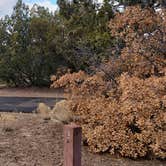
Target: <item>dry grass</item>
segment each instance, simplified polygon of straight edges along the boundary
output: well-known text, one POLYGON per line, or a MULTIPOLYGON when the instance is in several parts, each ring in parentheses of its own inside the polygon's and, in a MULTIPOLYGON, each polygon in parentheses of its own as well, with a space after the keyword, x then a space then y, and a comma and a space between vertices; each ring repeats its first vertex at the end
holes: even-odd
POLYGON ((0 113, 0 122, 5 122, 3 121, 7 122, 16 121, 17 120, 16 115, 15 113, 8 113, 2 112, 4 113, 0 113))

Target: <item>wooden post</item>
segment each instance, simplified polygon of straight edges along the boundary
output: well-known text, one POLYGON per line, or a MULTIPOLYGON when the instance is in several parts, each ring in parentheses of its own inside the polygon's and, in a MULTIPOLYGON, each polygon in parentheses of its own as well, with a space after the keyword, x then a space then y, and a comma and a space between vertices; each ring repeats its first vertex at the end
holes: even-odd
POLYGON ((82 131, 81 127, 73 123, 72 123, 68 125, 65 125, 64 128, 64 166, 81 166, 81 139, 82 131))

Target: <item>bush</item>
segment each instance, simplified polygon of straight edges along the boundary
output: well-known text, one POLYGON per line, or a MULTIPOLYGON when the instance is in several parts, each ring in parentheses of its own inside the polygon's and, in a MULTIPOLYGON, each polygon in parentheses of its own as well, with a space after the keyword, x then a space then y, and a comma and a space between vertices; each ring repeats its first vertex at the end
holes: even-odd
MULTIPOLYGON (((119 154, 126 157, 130 157, 134 158, 151 156, 164 159, 166 156, 165 152, 164 135, 164 120, 166 104, 166 97, 165 93, 166 87, 166 76, 161 77, 159 78, 154 76, 145 80, 141 79, 137 77, 133 76, 132 77, 127 74, 123 74, 118 78, 118 82, 119 86, 116 90, 114 89, 116 93, 112 91, 107 91, 107 98, 101 93, 106 90, 103 86, 104 81, 102 77, 92 76, 87 77, 81 84, 73 89, 77 89, 80 95, 76 96, 74 91, 74 96, 69 100, 72 100, 71 109, 75 115, 79 116, 81 118, 77 122, 82 125, 83 131, 84 139, 86 139, 91 151, 94 152, 109 152, 112 154, 119 154), (101 79, 102 80, 102 84, 99 85, 99 81, 101 83, 101 79), (95 87, 97 87, 98 91, 95 91, 95 87), (91 78, 97 78, 95 80, 91 78), (85 87, 86 91, 83 91, 85 87), (88 84, 89 86, 84 86, 88 84), (95 84, 95 86, 91 86, 95 84), (98 87, 102 87, 101 89, 98 87), (99 96, 99 92, 101 92, 99 96)), ((63 84, 65 81, 67 75, 63 77, 63 84)), ((71 73, 69 77, 73 80, 71 73)), ((73 74, 74 77, 77 74, 73 74)))
POLYGON ((121 156, 134 158, 151 157, 165 159, 166 157, 166 149, 164 136, 165 122, 166 98, 166 63, 165 52, 166 46, 165 42, 166 32, 164 21, 165 23, 165 9, 159 14, 157 14, 149 8, 142 9, 138 6, 131 6, 122 14, 118 14, 110 23, 111 30, 117 40, 123 40, 124 44, 124 48, 118 48, 120 51, 120 56, 111 58, 109 61, 103 63, 98 66, 93 68, 93 74, 89 75, 81 71, 77 73, 67 73, 59 79, 54 79, 52 86, 55 88, 62 87, 70 91, 71 95, 69 99, 72 103, 70 108, 75 115, 82 117, 76 122, 82 126, 84 139, 92 152, 108 152, 112 154, 120 154, 121 156), (149 33, 148 38, 146 37, 146 33, 149 33))

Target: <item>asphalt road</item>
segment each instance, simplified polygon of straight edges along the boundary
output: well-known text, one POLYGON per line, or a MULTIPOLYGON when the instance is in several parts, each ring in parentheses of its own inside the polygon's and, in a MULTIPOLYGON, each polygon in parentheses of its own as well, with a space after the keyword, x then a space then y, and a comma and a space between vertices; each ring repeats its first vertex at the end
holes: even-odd
POLYGON ((0 112, 17 112, 30 113, 37 108, 38 103, 42 102, 50 106, 51 107, 53 107, 55 104, 57 102, 65 98, 52 98, 36 97, 0 97, 0 112))

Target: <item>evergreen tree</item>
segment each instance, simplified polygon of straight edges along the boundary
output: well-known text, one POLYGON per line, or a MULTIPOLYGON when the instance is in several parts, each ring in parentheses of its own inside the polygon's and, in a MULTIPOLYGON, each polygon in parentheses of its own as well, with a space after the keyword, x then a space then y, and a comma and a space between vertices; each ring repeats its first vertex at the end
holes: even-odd
POLYGON ((10 37, 8 44, 6 45, 8 50, 6 52, 3 56, 4 56, 3 60, 4 62, 2 66, 1 64, 1 71, 5 71, 2 77, 4 77, 4 74, 8 77, 8 82, 9 80, 15 84, 27 84, 29 80, 25 79, 25 75, 27 75, 26 66, 26 62, 28 59, 28 57, 26 53, 27 51, 27 47, 29 43, 29 34, 28 36, 29 30, 29 10, 27 6, 20 0, 19 0, 14 8, 13 13, 10 19, 8 19, 8 24, 5 31, 6 35, 10 37))
POLYGON ((35 5, 31 12, 26 5, 20 0, 19 0, 14 8, 12 16, 0 21, 0 58, 0 78, 4 80, 17 86, 29 86, 33 85, 35 86, 46 85, 50 85, 50 75, 56 72, 57 68, 60 66, 65 66, 66 62, 62 55, 57 53, 56 46, 59 41, 59 32, 57 26, 59 24, 58 20, 56 21, 53 14, 49 12, 49 10, 39 6, 35 5))
POLYGON ((100 62, 103 57, 104 59, 105 55, 104 49, 111 46, 111 36, 107 27, 108 20, 113 16, 113 12, 111 6, 107 0, 100 10, 97 5, 94 1, 90 0, 76 0, 70 1, 59 0, 58 2, 60 9, 60 16, 62 19, 64 25, 63 28, 64 36, 64 41, 62 44, 63 48, 61 52, 66 58, 73 66, 76 70, 83 69, 87 69, 91 65, 100 62), (70 14, 66 16, 66 11, 69 11, 70 14))
POLYGON ((134 5, 138 4, 143 6, 141 7, 154 7, 154 3, 155 4, 163 6, 166 6, 166 1, 164 0, 119 0, 119 2, 125 5, 134 5))

